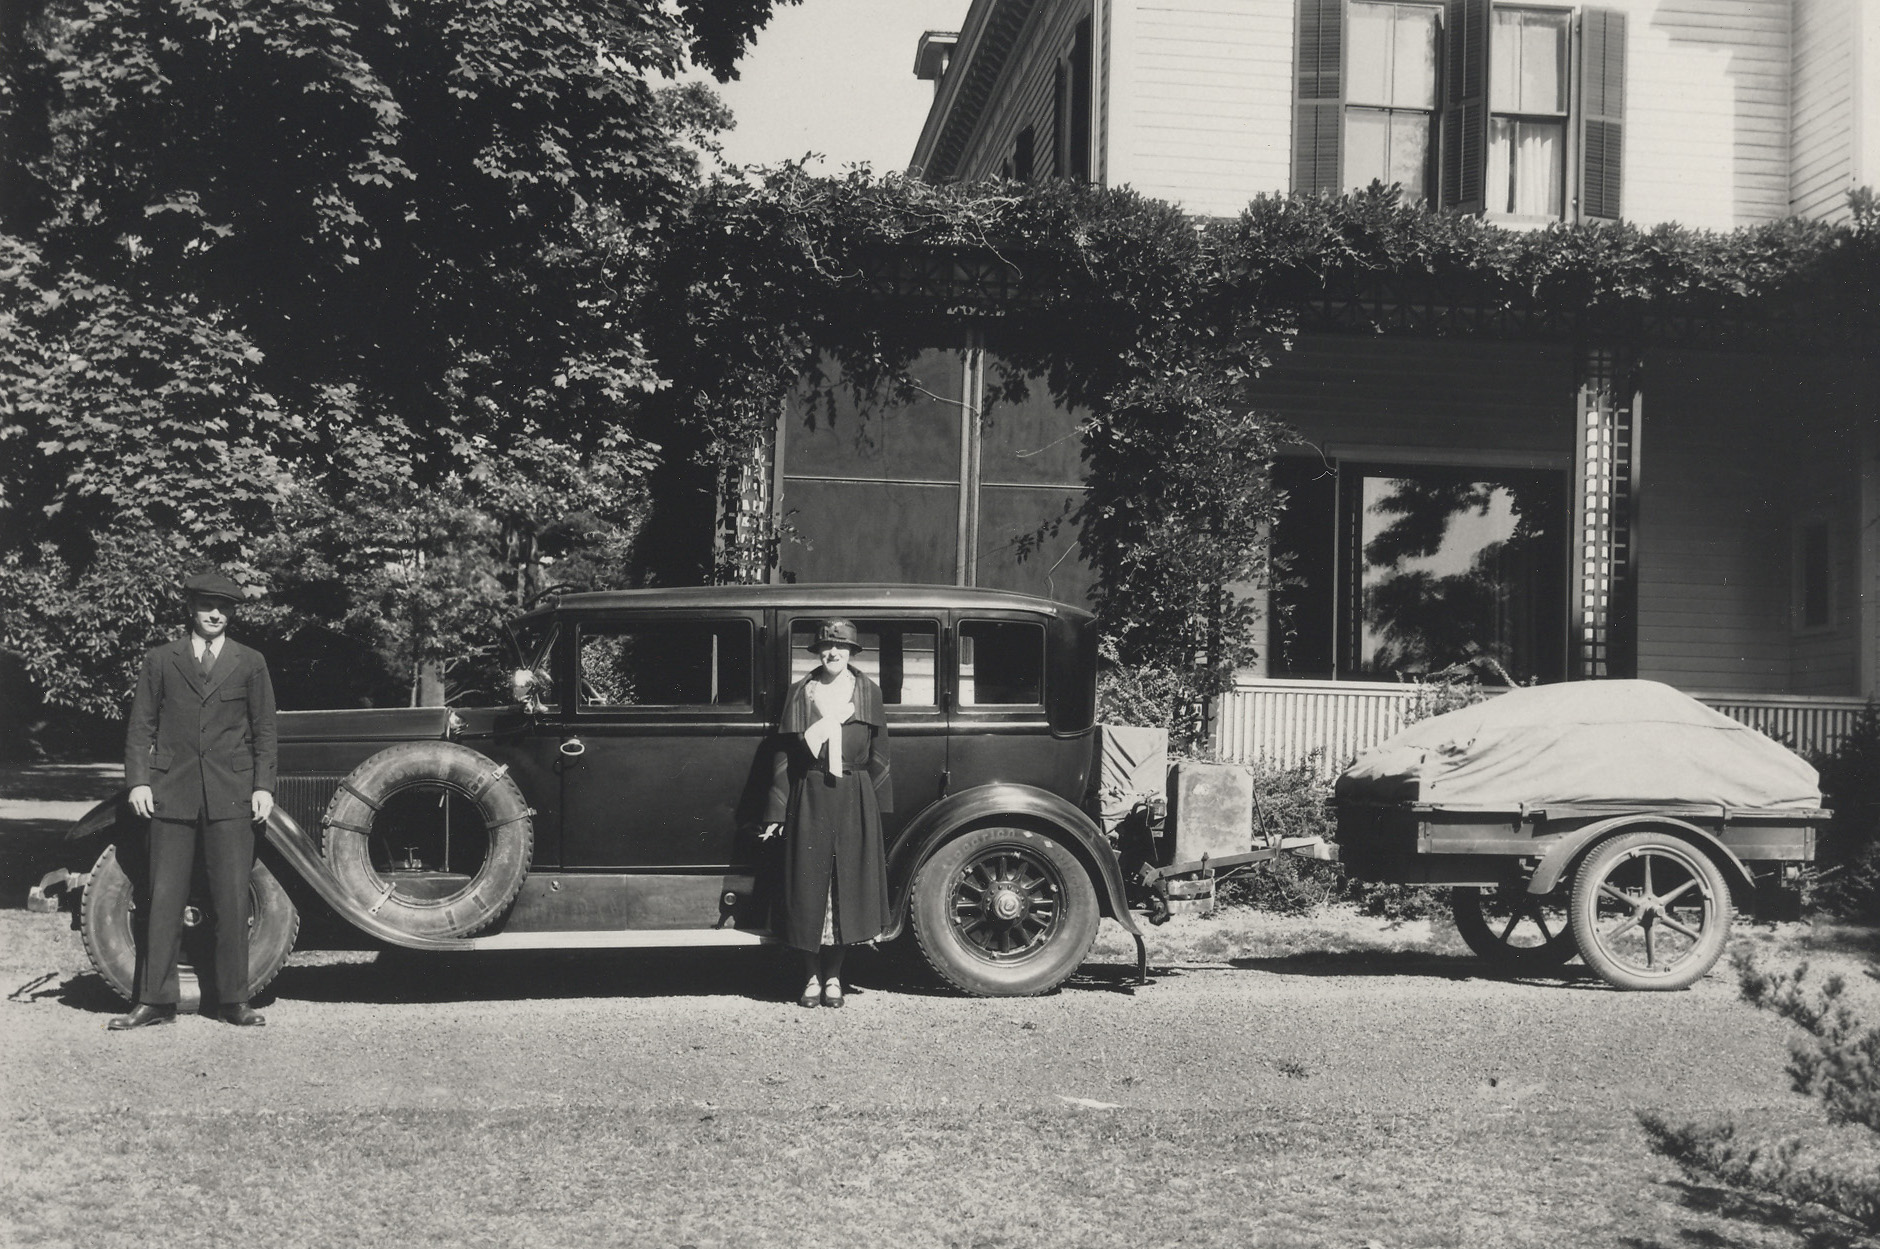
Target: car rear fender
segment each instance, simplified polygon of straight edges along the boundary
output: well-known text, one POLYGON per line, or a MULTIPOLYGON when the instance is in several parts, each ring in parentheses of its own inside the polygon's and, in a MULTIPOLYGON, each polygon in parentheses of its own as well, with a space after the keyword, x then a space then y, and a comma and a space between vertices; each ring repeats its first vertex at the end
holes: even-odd
POLYGON ((905 925, 911 882, 922 863, 944 842, 966 828, 1006 822, 1045 833, 1077 855, 1097 890, 1102 914, 1115 920, 1133 936, 1141 936, 1128 910, 1124 883, 1118 859, 1091 818, 1070 802, 1044 789, 1009 783, 996 783, 962 791, 932 804, 903 829, 889 853, 887 867, 893 916, 886 940, 899 935, 905 925))
POLYGON ((118 841, 135 829, 137 819, 128 806, 128 790, 122 790, 95 806, 65 831, 61 838, 60 855, 68 865, 49 871, 34 885, 29 887, 26 906, 29 911, 47 913, 57 911, 61 905, 58 895, 63 894, 69 903, 89 883, 90 871, 105 847, 118 841))
POLYGON ((1630 814, 1598 821, 1564 835, 1549 847, 1529 882, 1526 892, 1536 895, 1550 893, 1577 860, 1597 842, 1623 832, 1656 829, 1669 831, 1688 840, 1707 853, 1730 880, 1734 890, 1754 891, 1753 878, 1738 856, 1707 830, 1681 819, 1664 815, 1630 814))

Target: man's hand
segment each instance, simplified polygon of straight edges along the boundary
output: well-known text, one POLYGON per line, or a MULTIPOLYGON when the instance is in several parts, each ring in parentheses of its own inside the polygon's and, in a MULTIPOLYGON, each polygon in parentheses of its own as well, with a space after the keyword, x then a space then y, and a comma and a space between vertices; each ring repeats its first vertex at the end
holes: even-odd
POLYGON ((252 794, 252 809, 254 822, 261 823, 266 821, 274 808, 274 801, 270 792, 262 790, 255 790, 252 794))
POLYGON ((154 799, 152 787, 148 785, 137 785, 129 791, 129 802, 135 814, 142 818, 151 818, 154 813, 154 799))
POLYGON ((777 836, 782 832, 783 826, 781 822, 773 822, 765 825, 758 835, 760 840, 768 840, 777 836))

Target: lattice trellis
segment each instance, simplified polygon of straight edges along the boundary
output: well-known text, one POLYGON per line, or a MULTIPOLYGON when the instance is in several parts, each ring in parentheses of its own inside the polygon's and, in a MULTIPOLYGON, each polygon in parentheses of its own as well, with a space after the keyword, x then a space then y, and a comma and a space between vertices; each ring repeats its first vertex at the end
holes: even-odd
POLYGON ((1617 353, 1609 348, 1588 350, 1582 362, 1583 382, 1579 393, 1574 500, 1573 652, 1578 676, 1585 678, 1630 676, 1635 668, 1635 623, 1633 617, 1633 519, 1638 395, 1625 395, 1624 372, 1617 353))

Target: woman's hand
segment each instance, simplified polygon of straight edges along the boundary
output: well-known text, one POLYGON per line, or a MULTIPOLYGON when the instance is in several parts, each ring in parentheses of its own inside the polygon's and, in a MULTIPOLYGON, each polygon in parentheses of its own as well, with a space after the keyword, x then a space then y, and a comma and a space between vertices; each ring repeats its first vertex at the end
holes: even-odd
POLYGON ((765 825, 758 835, 760 840, 769 840, 781 834, 783 826, 781 822, 773 822, 765 825))

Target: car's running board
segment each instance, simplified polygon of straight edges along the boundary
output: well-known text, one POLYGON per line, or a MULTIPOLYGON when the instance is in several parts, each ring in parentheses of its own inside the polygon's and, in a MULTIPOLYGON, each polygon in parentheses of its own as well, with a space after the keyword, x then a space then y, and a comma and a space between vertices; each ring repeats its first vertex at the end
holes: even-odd
POLYGON ((780 939, 767 931, 730 929, 667 929, 647 930, 555 931, 498 933, 458 939, 454 944, 456 948, 468 950, 612 949, 737 947, 781 944, 780 939))

